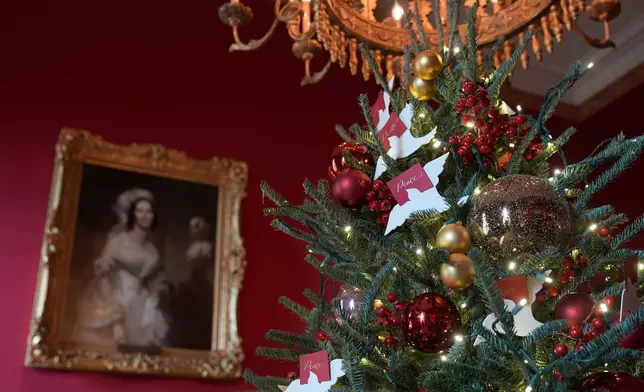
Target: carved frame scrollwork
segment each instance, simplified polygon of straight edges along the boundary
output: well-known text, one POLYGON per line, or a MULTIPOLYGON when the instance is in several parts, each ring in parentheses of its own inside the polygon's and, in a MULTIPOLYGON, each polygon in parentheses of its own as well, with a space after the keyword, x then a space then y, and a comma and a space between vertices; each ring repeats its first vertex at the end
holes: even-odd
POLYGON ((233 379, 241 377, 244 355, 237 329, 237 298, 242 285, 246 263, 245 252, 240 231, 240 204, 246 193, 248 171, 246 163, 216 157, 209 160, 196 160, 188 157, 182 152, 155 145, 115 145, 85 131, 62 129, 56 148, 53 176, 44 236, 41 250, 31 326, 27 346, 26 365, 30 367, 55 369, 167 375, 213 379, 233 379), (157 352, 118 352, 116 348, 96 347, 84 347, 64 342, 56 335, 60 330, 62 315, 60 310, 65 300, 75 232, 76 211, 78 206, 83 164, 92 164, 175 179, 204 183, 218 187, 218 211, 212 345, 210 351, 164 348, 157 352))

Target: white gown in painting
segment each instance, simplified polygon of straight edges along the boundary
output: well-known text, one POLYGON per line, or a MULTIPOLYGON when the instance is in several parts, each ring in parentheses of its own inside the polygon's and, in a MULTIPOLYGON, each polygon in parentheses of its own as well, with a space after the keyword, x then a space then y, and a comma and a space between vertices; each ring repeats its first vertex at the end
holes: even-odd
POLYGON ((160 297, 165 289, 164 277, 161 272, 158 249, 148 240, 148 234, 155 228, 156 220, 152 195, 148 191, 137 189, 126 192, 119 197, 116 209, 126 212, 120 215, 122 224, 116 226, 112 231, 101 255, 94 262, 95 277, 80 300, 77 323, 73 335, 74 340, 97 344, 124 344, 142 346, 164 346, 168 329, 168 323, 159 305, 160 297))

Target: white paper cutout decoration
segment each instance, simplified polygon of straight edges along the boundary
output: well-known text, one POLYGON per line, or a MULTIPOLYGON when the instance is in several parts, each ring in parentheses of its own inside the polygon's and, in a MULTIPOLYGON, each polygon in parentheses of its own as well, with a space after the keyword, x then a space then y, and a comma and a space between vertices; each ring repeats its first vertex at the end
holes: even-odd
POLYGON ((335 359, 330 362, 331 380, 324 382, 318 382, 318 378, 315 373, 310 372, 308 383, 301 385, 299 379, 292 381, 286 389, 285 392, 328 392, 332 386, 336 383, 339 378, 345 375, 343 368, 344 361, 341 359, 335 359))
MULTIPOLYGON (((389 108, 391 97, 383 90, 381 90, 378 99, 372 108, 372 114, 373 120, 376 125, 376 130, 378 131, 382 129, 389 120, 390 115, 389 112, 389 108)), ((393 89, 394 77, 392 77, 388 82, 389 90, 393 89)))
POLYGON ((438 211, 445 211, 449 206, 442 196, 438 193, 437 186, 439 182, 439 176, 450 153, 448 152, 433 160, 427 163, 423 168, 432 186, 428 189, 421 192, 411 184, 407 184, 406 179, 400 177, 410 177, 406 174, 416 168, 411 168, 388 183, 389 188, 396 199, 400 200, 398 194, 402 192, 407 192, 408 201, 403 204, 399 203, 391 210, 385 233, 387 234, 404 223, 413 212, 430 209, 438 211), (403 185, 402 189, 390 184, 403 181, 403 185))
POLYGON ((506 114, 510 116, 513 116, 515 113, 511 107, 506 103, 503 100, 499 108, 499 113, 504 114, 506 114))
MULTIPOLYGON (((427 135, 417 138, 412 135, 409 125, 404 133, 400 137, 393 135, 388 138, 391 148, 388 150, 387 155, 394 159, 404 158, 409 156, 419 149, 422 146, 429 143, 435 136, 437 129, 436 127, 429 133, 427 135)), ((386 165, 383 158, 379 156, 376 165, 374 180, 379 178, 387 169, 386 165)), ((400 119, 404 122, 401 113, 400 119)), ((406 109, 402 111, 405 112, 406 109)))
MULTIPOLYGON (((534 318, 532 311, 531 306, 536 300, 536 295, 543 287, 543 283, 553 271, 549 270, 536 277, 532 276, 526 276, 525 281, 526 290, 517 296, 520 297, 527 295, 521 309, 514 316, 514 323, 516 334, 522 337, 528 336, 531 332, 542 324, 534 318)), ((492 325, 497 319, 496 315, 491 312, 484 320, 482 324, 484 327, 493 332, 505 333, 500 323, 497 324, 496 331, 492 330, 492 325)), ((506 310, 511 311, 516 307, 517 303, 510 299, 504 297, 505 306, 506 310)), ((474 343, 475 346, 486 340, 478 335, 474 343)), ((517 275, 504 280, 514 280, 519 283, 521 275, 517 275)), ((502 288, 501 293, 505 296, 510 296, 510 293, 504 293, 502 288)), ((516 294, 522 290, 508 290, 516 294)))

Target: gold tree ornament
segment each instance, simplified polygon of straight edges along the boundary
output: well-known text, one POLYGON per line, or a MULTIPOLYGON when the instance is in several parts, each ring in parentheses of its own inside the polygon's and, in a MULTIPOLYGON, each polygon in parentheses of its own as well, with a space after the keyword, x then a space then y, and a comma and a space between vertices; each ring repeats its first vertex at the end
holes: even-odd
POLYGON ((443 64, 441 56, 437 53, 431 50, 426 50, 419 53, 414 60, 413 64, 414 70, 415 75, 420 78, 426 80, 433 80, 441 73, 443 64))
POLYGON ((443 226, 439 231, 436 240, 436 247, 447 250, 450 253, 465 253, 470 249, 472 240, 469 232, 466 227, 459 224, 454 223, 443 226))
POLYGON ((471 260, 466 255, 459 253, 450 254, 449 263, 445 263, 441 264, 439 272, 440 274, 440 278, 447 287, 457 290, 461 290, 467 288, 472 284, 474 277, 474 269, 471 260))
POLYGON ((434 83, 430 80, 425 80, 419 77, 414 77, 411 81, 409 85, 409 91, 412 96, 417 99, 423 101, 427 101, 437 96, 437 92, 434 83))

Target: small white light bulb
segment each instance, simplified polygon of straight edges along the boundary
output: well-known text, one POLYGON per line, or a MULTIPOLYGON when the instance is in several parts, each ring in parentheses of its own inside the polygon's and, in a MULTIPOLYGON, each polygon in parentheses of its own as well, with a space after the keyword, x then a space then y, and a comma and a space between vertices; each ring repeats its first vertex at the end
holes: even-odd
POLYGON ((595 231, 598 227, 598 225, 594 223, 590 225, 589 228, 590 231, 595 231))
POLYGON ((527 386, 529 387, 526 387, 525 392, 531 392, 533 388, 531 386, 527 386))
POLYGON ((441 145, 442 144, 440 140, 436 139, 435 140, 433 143, 433 147, 435 148, 439 148, 441 145))
POLYGON ((397 21, 401 20, 402 16, 403 16, 405 11, 404 10, 396 1, 392 9, 392 17, 397 21))
POLYGON ((608 308, 606 304, 605 303, 601 303, 600 306, 601 311, 605 313, 606 312, 608 311, 608 308))
POLYGON ((426 116, 427 115, 423 112, 422 111, 419 115, 420 118, 425 118, 426 116))
POLYGON ((515 143, 509 143, 509 145, 507 145, 511 148, 514 148, 515 147, 515 143))
POLYGON ((638 270, 640 271, 644 270, 644 264, 643 262, 639 262, 638 265, 638 270))
POLYGON ((561 170, 559 169, 555 169, 554 171, 554 175, 557 176, 557 175, 561 174, 561 170))
POLYGON ((595 63, 591 62, 587 64, 587 68, 590 69, 595 65, 593 64, 595 63))
POLYGON ((528 305, 527 304, 528 302, 526 298, 524 298, 520 300, 519 304, 522 306, 528 305))
POLYGON ((518 112, 522 112, 522 107, 521 105, 517 105, 516 108, 518 112))
POLYGON ((476 189, 475 187, 474 193, 475 195, 479 195, 481 192, 480 188, 478 186, 476 189))
POLYGON ((344 231, 348 233, 349 232, 352 230, 352 227, 348 225, 344 227, 344 231))
POLYGON ((454 340, 457 342, 462 342, 464 339, 462 335, 458 334, 454 336, 454 340))
POLYGON ((442 361, 447 361, 447 357, 444 355, 442 355, 441 358, 442 361))
POLYGON ((546 277, 544 280, 546 281, 544 282, 551 283, 553 282, 553 279, 549 277, 546 277))
POLYGON ((467 307, 467 304, 466 303, 462 303, 460 307, 463 309, 467 307))
POLYGON ((508 269, 513 270, 515 269, 517 265, 516 266, 516 262, 510 262, 508 265, 508 269))
POLYGON ((419 247, 416 251, 416 254, 419 255, 423 254, 423 250, 420 248, 419 247))
POLYGON ((455 54, 458 54, 460 52, 460 48, 457 46, 455 46, 453 50, 454 55, 455 54))

